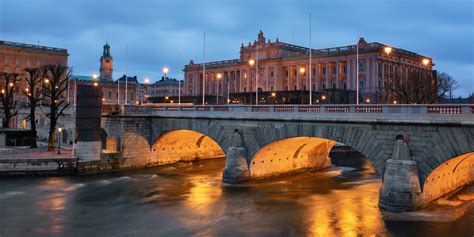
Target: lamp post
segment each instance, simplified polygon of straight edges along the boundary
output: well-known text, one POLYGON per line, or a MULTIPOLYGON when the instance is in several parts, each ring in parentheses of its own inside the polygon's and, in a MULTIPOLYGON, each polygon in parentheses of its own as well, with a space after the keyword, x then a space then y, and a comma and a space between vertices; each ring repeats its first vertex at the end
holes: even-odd
MULTIPOLYGON (((388 72, 389 66, 389 56, 392 51, 392 48, 387 46, 387 47, 384 48, 384 52, 386 53, 387 61, 387 70, 388 72)), ((384 83, 385 85, 385 80, 389 79, 388 78, 388 74, 389 75, 387 72, 387 78, 386 79, 384 74, 383 77, 384 75, 384 83)), ((388 83, 387 83, 388 85, 390 84, 388 83)), ((385 87, 384 89, 386 89, 385 87)))
MULTIPOLYGON (((299 72, 300 72, 300 76, 302 79, 306 71, 305 67, 300 67, 299 72)), ((301 104, 305 103, 304 102, 304 97, 303 99, 304 95, 304 91, 302 89, 301 92, 302 90, 301 95, 302 98, 301 99, 301 104)))
POLYGON ((57 153, 59 156, 60 152, 61 137, 62 128, 60 127, 58 127, 58 149, 57 153))
MULTIPOLYGON (((253 67, 254 64, 255 66, 255 60, 254 59, 250 59, 248 62, 251 68, 253 67)), ((251 95, 251 90, 252 86, 250 86, 250 93, 251 95)), ((249 77, 250 77, 251 73, 250 74, 250 69, 249 71, 249 77)), ((250 84, 251 82, 251 78, 248 79, 250 80, 250 84)), ((256 101, 258 101, 257 99, 256 101)))
POLYGON ((230 99, 230 95, 229 97, 230 93, 230 78, 228 73, 227 78, 227 105, 229 105, 230 99))
POLYGON ((148 95, 147 88, 148 83, 149 85, 149 80, 150 79, 146 78, 144 80, 145 93, 144 98, 146 104, 147 102, 147 96, 148 95))
POLYGON ((217 76, 216 87, 217 87, 216 94, 216 103, 218 106, 219 102, 219 81, 221 80, 222 76, 222 74, 221 73, 217 73, 216 78, 217 76))
POLYGON ((169 74, 169 69, 168 67, 164 67, 162 70, 164 74, 164 81, 163 79, 164 87, 165 87, 164 90, 165 97, 169 97, 167 95, 167 88, 166 79, 168 72, 169 74))

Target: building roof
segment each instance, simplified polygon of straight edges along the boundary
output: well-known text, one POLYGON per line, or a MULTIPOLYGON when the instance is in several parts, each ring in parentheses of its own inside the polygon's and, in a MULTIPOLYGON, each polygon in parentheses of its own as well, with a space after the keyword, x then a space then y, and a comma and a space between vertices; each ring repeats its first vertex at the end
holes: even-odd
POLYGON ((51 53, 61 54, 67 56, 69 55, 67 51, 67 49, 51 47, 38 45, 29 44, 0 40, 0 46, 4 46, 12 48, 23 49, 37 51, 51 53))

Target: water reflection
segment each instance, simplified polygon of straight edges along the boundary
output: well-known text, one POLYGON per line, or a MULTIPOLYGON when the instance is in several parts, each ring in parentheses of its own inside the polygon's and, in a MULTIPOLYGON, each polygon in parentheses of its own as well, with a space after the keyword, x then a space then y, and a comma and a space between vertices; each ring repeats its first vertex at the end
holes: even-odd
POLYGON ((43 182, 39 184, 41 190, 50 191, 52 192, 48 193, 43 193, 44 196, 38 199, 36 213, 35 213, 38 217, 42 219, 41 222, 46 224, 39 226, 34 229, 34 232, 43 234, 47 234, 58 233, 62 231, 63 218, 65 217, 65 213, 66 194, 62 191, 68 189, 69 183, 65 179, 57 178, 48 178, 43 182))
POLYGON ((256 181, 233 186, 221 185, 221 176, 225 160, 209 160, 192 164, 181 164, 153 169, 83 177, 63 178, 40 178, 30 181, 19 179, 0 180, 0 213, 9 218, 0 218, 0 236, 68 236, 72 235, 81 236, 238 236, 383 236, 398 235, 421 236, 473 236, 470 227, 474 226, 474 210, 456 223, 384 222, 377 206, 381 179, 367 172, 348 169, 344 172, 335 167, 319 172, 285 177, 264 181, 256 181), (23 193, 18 195, 9 195, 12 193, 23 193))

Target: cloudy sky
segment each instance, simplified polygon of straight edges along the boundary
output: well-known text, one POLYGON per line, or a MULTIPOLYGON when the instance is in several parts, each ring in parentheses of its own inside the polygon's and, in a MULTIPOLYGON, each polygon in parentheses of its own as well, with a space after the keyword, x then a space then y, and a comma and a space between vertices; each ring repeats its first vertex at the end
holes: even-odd
POLYGON ((181 78, 183 65, 192 59, 196 62, 202 62, 203 32, 206 32, 207 60, 221 60, 238 58, 240 44, 255 40, 259 30, 263 30, 265 36, 273 41, 277 37, 282 41, 307 46, 309 32, 308 13, 313 13, 313 48, 333 47, 354 44, 356 40, 356 32, 370 42, 380 42, 413 51, 433 58, 437 70, 450 73, 461 85, 456 94, 465 96, 474 91, 474 0, 309 0, 305 1, 287 0, 162 0, 158 1, 144 0, 0 0, 0 40, 4 40, 67 48, 70 54, 69 63, 78 75, 91 75, 98 72, 99 60, 104 42, 108 39, 114 59, 114 78, 126 73, 126 64, 130 75, 137 75, 141 81, 146 76, 153 81, 162 76, 161 67, 166 66, 170 67, 171 76, 181 78))

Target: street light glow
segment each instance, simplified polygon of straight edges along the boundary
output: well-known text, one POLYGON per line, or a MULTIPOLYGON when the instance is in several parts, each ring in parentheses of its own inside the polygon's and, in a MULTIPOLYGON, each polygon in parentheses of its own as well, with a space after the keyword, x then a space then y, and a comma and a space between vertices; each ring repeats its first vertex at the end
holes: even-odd
POLYGON ((164 67, 163 69, 163 73, 166 74, 169 72, 169 68, 168 67, 164 67))
POLYGON ((93 76, 93 79, 97 79, 98 78, 97 74, 93 74, 92 78, 93 76))
POLYGON ((327 99, 326 98, 326 96, 324 95, 320 98, 323 100, 327 99))
POLYGON ((301 74, 304 74, 305 72, 305 68, 304 67, 300 67, 299 71, 300 71, 301 74))
POLYGON ((145 78, 144 81, 145 84, 148 84, 149 83, 149 79, 147 78, 145 78))
POLYGON ((15 86, 14 85, 13 82, 10 82, 9 85, 11 87, 15 86))
POLYGON ((249 61, 249 65, 252 66, 255 64, 255 60, 251 59, 249 61))
POLYGON ((97 87, 98 86, 98 82, 94 82, 93 85, 95 87, 97 87))
POLYGON ((49 83, 49 79, 47 78, 45 78, 44 81, 47 85, 49 83))
POLYGON ((275 97, 276 95, 275 91, 274 93, 273 91, 271 94, 272 97, 275 97))
POLYGON ((393 102, 393 104, 397 104, 398 103, 395 99, 393 102))
POLYGON ((366 99, 366 103, 370 103, 370 99, 368 99, 370 98, 366 99))
POLYGON ((385 47, 384 50, 386 54, 390 54, 392 52, 392 48, 390 47, 385 47))
POLYGON ((425 66, 429 64, 430 62, 430 60, 425 58, 425 59, 422 60, 422 62, 425 66))
POLYGON ((221 73, 217 73, 216 77, 217 75, 217 79, 221 79, 222 78, 222 74, 221 73))

